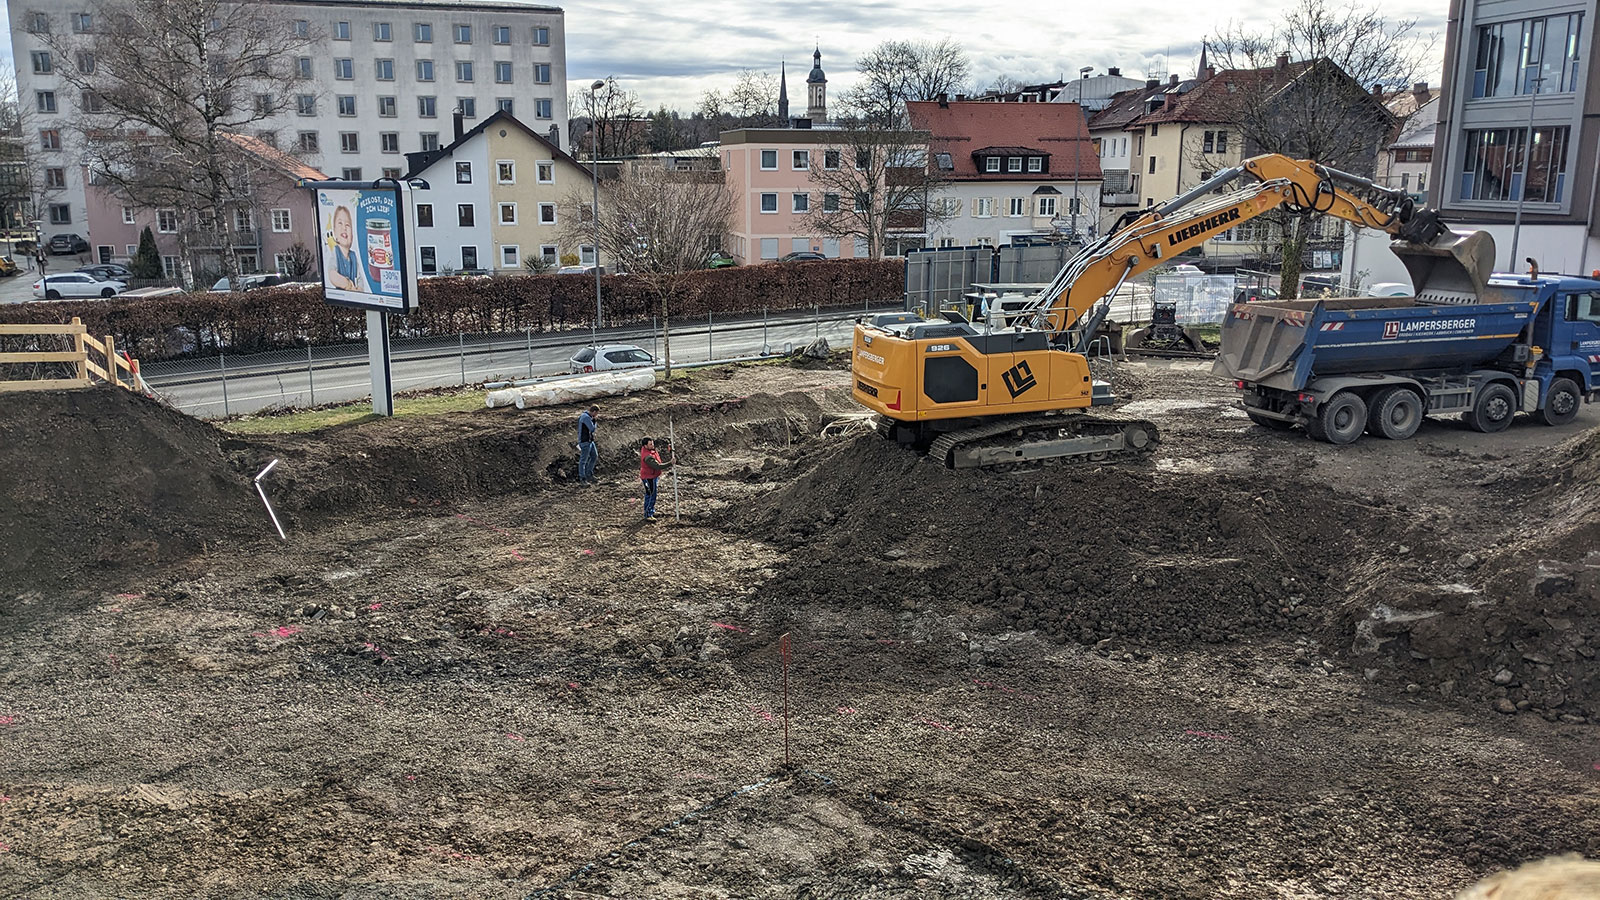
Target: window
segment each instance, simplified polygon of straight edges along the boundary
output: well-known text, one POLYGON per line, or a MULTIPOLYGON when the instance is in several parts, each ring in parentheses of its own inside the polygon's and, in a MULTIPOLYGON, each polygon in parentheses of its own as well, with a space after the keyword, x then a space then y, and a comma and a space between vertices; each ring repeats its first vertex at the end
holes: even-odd
POLYGON ((437 151, 440 147, 439 134, 435 133, 424 132, 419 134, 420 144, 420 149, 425 152, 437 151))
POLYGON ((1203 143, 1202 150, 1205 154, 1214 152, 1214 131, 1206 130, 1203 134, 1203 143))
POLYGON ((125 255, 131 258, 133 256, 137 254, 137 244, 131 244, 129 245, 125 245, 125 255))
POLYGON ((825 193, 823 196, 823 211, 828 213, 839 212, 839 207, 840 195, 837 193, 825 193))
POLYGON ((313 77, 313 62, 311 57, 307 56, 302 56, 296 58, 295 74, 297 78, 304 80, 309 79, 313 77))
POLYGON ((763 170, 776 170, 778 166, 777 163, 777 151, 774 149, 764 149, 760 151, 760 168, 763 170))
POLYGON ((535 100, 536 119, 550 119, 553 117, 552 104, 552 100, 545 98, 535 100))
POLYGON ((809 193, 794 193, 792 196, 792 212, 796 214, 801 214, 809 212, 809 193))
POLYGON ((400 152, 399 147, 399 136, 397 132, 380 132, 380 149, 382 153, 396 154, 400 152))
POLYGON ((1042 217, 1053 217, 1057 211, 1057 198, 1050 196, 1041 196, 1038 201, 1038 215, 1042 217))
POLYGON ((53 113, 57 112, 57 105, 55 93, 52 91, 36 91, 36 106, 38 111, 42 113, 53 113))
POLYGON ((335 24, 333 39, 347 41, 351 40, 351 26, 349 21, 340 21, 335 24))
POLYGON ((340 132, 340 138, 341 152, 348 153, 355 153, 359 152, 359 137, 357 132, 340 132))
POLYGON ((420 59, 416 61, 416 80, 423 82, 430 82, 434 81, 434 62, 430 59, 420 59))
POLYGON ((595 261, 595 250, 593 246, 585 244, 579 247, 580 262, 585 265, 592 265, 595 261))
POLYGON ((356 115, 356 98, 352 95, 340 95, 336 98, 337 106, 337 114, 340 116, 351 117, 356 115))
POLYGON ((40 12, 34 12, 30 14, 29 26, 29 30, 36 33, 48 33, 50 30, 50 24, 48 15, 40 12))
POLYGON ((169 278, 175 278, 179 275, 181 268, 179 257, 175 255, 162 255, 162 263, 164 275, 169 278))
POLYGON ((534 82, 540 84, 551 84, 551 66, 547 63, 536 63, 533 68, 534 74, 534 82))
POLYGON ((542 161, 536 163, 536 179, 539 184, 552 184, 555 182, 553 162, 548 162, 542 161))
POLYGON ((1159 124, 1152 124, 1150 127, 1150 136, 1153 137, 1157 136, 1159 131, 1159 124))
POLYGON ((73 30, 77 33, 88 33, 92 32, 92 15, 89 13, 76 13, 71 16, 73 30))
POLYGON ((387 22, 376 22, 374 25, 374 33, 373 40, 379 42, 388 42, 392 41, 392 32, 391 23, 387 22))
POLYGON ((1426 191, 1426 181, 1427 173, 1423 172, 1419 172, 1417 175, 1417 185, 1416 189, 1418 193, 1422 193, 1426 191))
POLYGON ((472 163, 469 161, 458 161, 455 165, 455 181, 459 184, 471 184, 473 180, 472 173, 472 163))
POLYGON ((807 150, 796 150, 792 152, 792 169, 797 171, 804 170, 809 170, 810 162, 810 152, 807 150))
POLYGON ((514 103, 512 98, 497 98, 496 101, 497 110, 509 114, 513 114, 514 103))
POLYGON ((857 149, 855 157, 855 168, 859 170, 865 170, 871 167, 871 149, 857 149))
POLYGON ((64 188, 66 183, 65 176, 65 169, 60 167, 50 167, 45 169, 45 188, 64 188))
POLYGON ((319 141, 318 132, 314 131, 300 131, 297 136, 297 145, 298 150, 304 153, 315 153, 319 152, 319 141))
POLYGON ((996 173, 1001 171, 1001 159, 998 157, 986 157, 984 160, 984 172, 996 173))
POLYGON ((272 208, 270 214, 271 230, 275 233, 288 233, 292 231, 291 222, 292 218, 290 208, 272 208))
POLYGON ((541 245, 539 253, 541 259, 547 263, 555 264, 559 258, 559 249, 557 245, 541 245))
POLYGON ((826 170, 837 170, 840 166, 840 151, 835 149, 824 150, 824 161, 823 168, 826 170))
POLYGON ((1572 13, 1482 26, 1477 29, 1477 44, 1471 97, 1476 98, 1511 96, 1521 94, 1573 92, 1577 86, 1581 37, 1583 33, 1582 13, 1572 13))
POLYGON ((432 96, 418 96, 418 115, 422 118, 436 118, 436 97, 432 96))
POLYGON ((549 31, 549 27, 537 26, 533 28, 533 37, 532 41, 534 45, 542 46, 546 46, 550 44, 549 31))
POLYGON ((516 184, 515 171, 515 162, 506 160, 497 160, 496 165, 497 184, 516 184))
POLYGON ((454 27, 454 37, 455 43, 462 44, 470 44, 472 41, 472 29, 470 24, 456 24, 454 27))
POLYGON ((437 252, 435 247, 431 246, 421 246, 419 249, 419 267, 422 274, 437 274, 438 269, 437 264, 437 252))
POLYGON ((493 26, 492 32, 494 44, 505 45, 509 45, 511 41, 510 34, 510 28, 507 26, 498 26, 493 26))
POLYGON ((178 229, 177 221, 178 222, 176 210, 170 209, 161 209, 157 211, 157 232, 167 234, 176 233, 178 229))
POLYGON ((40 146, 42 150, 61 150, 61 145, 60 134, 58 130, 50 129, 40 130, 40 146))
POLYGON ((1148 160, 1148 174, 1154 174, 1156 170, 1156 157, 1150 156, 1148 160))
POLYGON ((274 255, 274 271, 280 275, 290 275, 295 262, 293 254, 285 253, 278 253, 274 255))
POLYGON ((540 224, 551 225, 557 224, 557 212, 556 205, 552 203, 539 203, 539 220, 540 224))
POLYGON ((461 112, 464 118, 469 119, 476 118, 476 111, 475 98, 469 97, 458 98, 457 110, 461 112))
POLYGON ((375 71, 376 79, 380 81, 393 81, 395 77, 394 74, 394 60, 391 58, 380 58, 375 61, 375 71))
POLYGON ((305 116, 316 116, 316 97, 312 94, 300 94, 296 96, 296 108, 298 115, 305 116))
POLYGON ((506 245, 501 247, 502 259, 502 267, 509 268, 518 268, 521 264, 519 247, 515 245, 506 245))
POLYGON ((508 84, 512 82, 512 63, 508 61, 497 61, 494 63, 495 79, 495 83, 508 84))
POLYGON ((474 206, 471 204, 458 204, 458 226, 463 227, 474 227, 475 221, 474 206))
POLYGON ((334 62, 335 79, 340 80, 353 80, 353 58, 336 58, 334 62))
POLYGON ((1224 153, 1228 152, 1227 144, 1228 140, 1228 131, 1218 131, 1216 134, 1216 147, 1215 152, 1220 153, 1224 153))
POLYGON ((34 74, 49 74, 53 73, 53 59, 50 51, 32 51, 31 57, 34 74))
POLYGON ((247 232, 253 229, 254 226, 252 213, 247 209, 236 209, 234 212, 234 230, 237 232, 247 232))
POLYGON ((498 204, 499 222, 502 225, 517 225, 517 204, 513 202, 511 203, 502 203, 498 204))
POLYGON ((935 163, 938 170, 945 171, 954 171, 953 158, 951 154, 946 152, 940 152, 935 154, 935 163))
POLYGON ((71 224, 71 220, 70 207, 66 204, 50 204, 48 210, 50 224, 56 225, 71 224))
POLYGON ((1026 198, 1018 197, 1009 198, 1009 210, 1008 214, 1013 217, 1020 217, 1025 215, 1027 205, 1026 198))
POLYGON ((779 255, 779 238, 762 238, 760 244, 760 250, 761 258, 765 260, 777 259, 779 255))
POLYGON ((418 43, 431 43, 433 39, 433 31, 431 23, 414 23, 414 41, 418 43))
POLYGON ((864 192, 858 192, 855 194, 853 210, 857 213, 863 213, 869 211, 870 202, 870 198, 868 194, 864 192))
POLYGON ((135 224, 136 220, 135 212, 133 208, 128 206, 122 206, 122 223, 129 225, 135 224))
POLYGON ((465 60, 457 60, 455 66, 456 78, 457 82, 469 83, 474 80, 473 73, 473 65, 471 61, 465 60))
POLYGON ((397 98, 393 96, 379 96, 377 100, 378 113, 380 117, 397 117, 397 98))
POLYGON ((1469 130, 1464 133, 1464 158, 1460 188, 1460 200, 1515 201, 1524 193, 1523 186, 1526 180, 1525 200, 1537 203, 1560 203, 1564 194, 1569 127, 1535 127, 1532 136, 1532 150, 1528 153, 1529 135, 1527 128, 1469 130))
POLYGON ((760 211, 763 213, 776 213, 778 210, 778 197, 777 193, 762 193, 760 196, 760 211))
POLYGON ((81 111, 91 113, 97 113, 102 111, 103 107, 103 102, 101 96, 98 92, 91 90, 83 90, 80 96, 80 107, 81 111))
POLYGON ((461 253, 462 269, 467 270, 478 269, 477 247, 473 246, 461 246, 461 253))
POLYGON ((973 215, 976 217, 989 217, 993 215, 993 208, 994 202, 993 198, 975 198, 973 202, 973 215))
POLYGON ((304 19, 297 19, 292 24, 292 34, 299 37, 309 37, 310 31, 309 21, 304 19))
POLYGON ((432 204, 416 204, 415 211, 418 227, 433 227, 433 208, 432 204))
POLYGON ((1570 321, 1583 321, 1600 323, 1600 294, 1592 292, 1568 294, 1566 298, 1566 309, 1565 320, 1570 321))
POLYGON ((1007 157, 1007 171, 1013 173, 1021 172, 1023 169, 1023 159, 1020 157, 1007 157))
POLYGON ((1027 169, 1029 172, 1036 173, 1043 171, 1043 163, 1044 161, 1042 157, 1029 157, 1027 161, 1027 169))

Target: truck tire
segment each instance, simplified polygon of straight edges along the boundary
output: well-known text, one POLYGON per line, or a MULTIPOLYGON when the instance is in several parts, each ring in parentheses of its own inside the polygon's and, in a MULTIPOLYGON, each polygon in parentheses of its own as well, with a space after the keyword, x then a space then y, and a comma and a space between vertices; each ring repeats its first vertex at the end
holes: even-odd
POLYGON ((1582 402, 1582 392, 1578 385, 1570 378, 1558 377, 1551 382, 1545 402, 1541 412, 1541 419, 1546 425, 1557 426, 1568 424, 1576 418, 1582 402))
POLYGON ((1508 428, 1514 418, 1517 406, 1516 394, 1504 382, 1497 382, 1487 386, 1480 392, 1473 409, 1469 412, 1463 414, 1463 419, 1469 427, 1482 433, 1495 433, 1508 428))
POLYGON ((1273 431, 1289 431, 1294 427, 1294 423, 1261 415, 1246 409, 1247 417, 1255 424, 1273 431))
POLYGON ((1403 440, 1411 438, 1418 430, 1424 416, 1424 407, 1422 398, 1414 389, 1401 386, 1385 388, 1374 398, 1367 427, 1370 434, 1391 440, 1403 440))
POLYGON ((1317 417, 1316 426, 1312 431, 1313 436, 1337 445, 1349 444, 1358 439, 1367 427, 1368 411, 1365 401, 1356 393, 1344 389, 1334 394, 1322 407, 1317 417))

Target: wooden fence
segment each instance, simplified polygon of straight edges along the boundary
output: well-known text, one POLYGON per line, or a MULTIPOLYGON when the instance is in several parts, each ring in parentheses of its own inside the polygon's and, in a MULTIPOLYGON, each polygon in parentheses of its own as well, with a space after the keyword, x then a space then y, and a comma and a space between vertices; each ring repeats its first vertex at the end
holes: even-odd
POLYGON ((117 351, 113 337, 108 335, 98 340, 90 336, 79 318, 74 317, 68 325, 0 325, 0 336, 70 336, 73 347, 70 351, 35 350, 12 352, 0 352, 0 364, 71 363, 75 377, 65 378, 40 378, 16 380, 0 380, 0 392, 88 387, 97 381, 139 392, 144 390, 138 360, 125 357, 117 351), (99 362, 90 354, 97 354, 99 362))

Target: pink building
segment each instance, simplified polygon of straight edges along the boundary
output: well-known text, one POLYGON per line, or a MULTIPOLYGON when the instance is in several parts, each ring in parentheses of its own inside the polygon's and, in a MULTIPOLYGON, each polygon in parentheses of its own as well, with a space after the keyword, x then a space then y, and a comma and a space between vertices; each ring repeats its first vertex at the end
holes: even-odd
POLYGON ((186 231, 197 274, 221 269, 218 260, 222 245, 218 227, 230 230, 241 273, 272 272, 295 275, 296 243, 309 250, 310 270, 300 276, 307 280, 320 280, 320 255, 315 252, 315 210, 313 192, 296 186, 298 179, 325 180, 329 176, 256 138, 230 134, 226 137, 261 165, 251 174, 252 195, 248 203, 231 204, 224 223, 198 222, 176 209, 145 209, 132 207, 110 187, 87 178, 88 237, 95 262, 127 262, 135 253, 144 227, 153 230, 167 276, 175 279, 181 270, 179 230, 186 231))
POLYGON ((850 258, 867 255, 865 248, 858 249, 855 242, 808 234, 804 221, 812 206, 839 200, 826 197, 810 179, 812 155, 822 155, 840 140, 838 132, 825 129, 768 129, 740 129, 722 134, 720 152, 727 185, 735 196, 735 213, 728 250, 742 265, 770 261, 795 251, 815 251, 829 258, 850 258))

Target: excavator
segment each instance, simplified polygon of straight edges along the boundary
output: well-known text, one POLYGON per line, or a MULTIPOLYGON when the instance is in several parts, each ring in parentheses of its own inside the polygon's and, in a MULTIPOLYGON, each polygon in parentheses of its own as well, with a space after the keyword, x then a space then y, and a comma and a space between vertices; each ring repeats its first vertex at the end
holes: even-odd
POLYGON ((1097 461, 1152 452, 1160 437, 1151 422, 1095 417, 1082 411, 1116 402, 1108 384, 1094 379, 1086 356, 1109 309, 1109 299, 1128 279, 1171 260, 1222 232, 1275 210, 1329 215, 1392 235, 1391 247, 1419 277, 1416 290, 1423 294, 1430 284, 1468 284, 1468 236, 1448 230, 1434 210, 1416 207, 1410 196, 1350 173, 1279 154, 1263 154, 1243 161, 1163 204, 1126 213, 1111 230, 1070 259, 1046 288, 1001 320, 970 323, 954 312, 932 321, 910 312, 863 317, 855 325, 852 352, 853 399, 876 414, 875 425, 883 436, 927 452, 928 458, 953 468, 985 467, 997 470, 1069 460, 1097 461))

